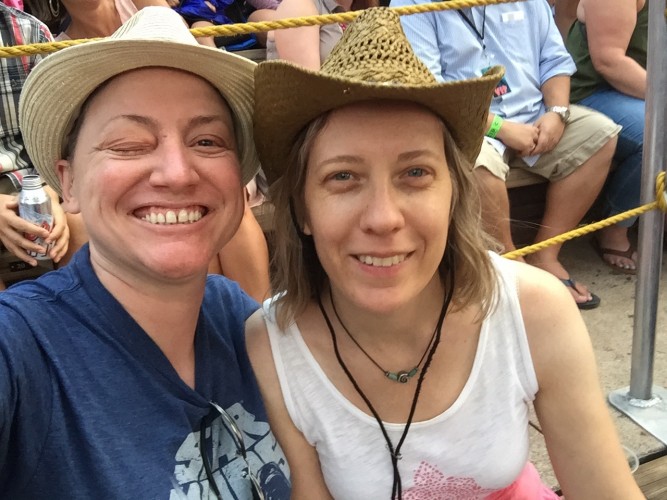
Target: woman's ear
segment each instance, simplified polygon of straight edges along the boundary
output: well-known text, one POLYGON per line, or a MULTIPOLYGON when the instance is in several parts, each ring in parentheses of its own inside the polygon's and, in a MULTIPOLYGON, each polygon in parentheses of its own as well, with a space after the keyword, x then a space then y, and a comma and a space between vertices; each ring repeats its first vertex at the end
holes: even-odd
POLYGON ((309 236, 312 236, 312 233, 307 222, 304 222, 303 229, 303 233, 309 236))
POLYGON ((62 206, 65 211, 72 214, 80 213, 80 206, 77 198, 75 194, 73 169, 71 163, 66 160, 58 160, 55 165, 61 186, 63 202, 62 206))

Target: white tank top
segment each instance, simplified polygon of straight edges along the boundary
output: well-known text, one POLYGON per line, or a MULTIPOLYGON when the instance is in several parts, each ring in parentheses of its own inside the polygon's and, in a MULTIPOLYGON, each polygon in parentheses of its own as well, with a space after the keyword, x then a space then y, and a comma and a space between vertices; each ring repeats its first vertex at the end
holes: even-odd
MULTIPOLYGON (((529 402, 533 400, 538 388, 519 304, 513 263, 491 253, 491 258, 499 278, 498 305, 483 323, 471 373, 461 393, 449 409, 430 420, 413 423, 401 451, 400 469, 404 500, 431 499, 467 499, 482 498, 513 483, 527 464, 529 445, 528 432, 529 402)), ((348 500, 388 500, 391 494, 392 469, 386 444, 376 421, 351 403, 331 383, 309 350, 295 324, 282 333, 275 323, 274 309, 269 300, 264 303, 264 312, 274 359, 287 410, 294 424, 317 451, 327 486, 334 498, 348 500)), ((392 442, 397 443, 404 428, 403 424, 384 423, 392 442)))

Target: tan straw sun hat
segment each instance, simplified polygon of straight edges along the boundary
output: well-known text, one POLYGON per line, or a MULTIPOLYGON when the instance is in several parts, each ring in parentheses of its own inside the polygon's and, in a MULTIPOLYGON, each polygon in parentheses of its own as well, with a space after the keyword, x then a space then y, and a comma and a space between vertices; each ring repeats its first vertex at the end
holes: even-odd
POLYGON ((473 163, 480 150, 493 90, 505 71, 500 65, 490 69, 480 78, 442 83, 438 83, 433 75, 414 53, 402 29, 398 15, 386 8, 373 8, 365 11, 347 28, 342 38, 325 61, 319 72, 308 70, 286 61, 271 61, 260 63, 255 70, 255 138, 263 169, 270 184, 284 172, 288 155, 297 136, 303 128, 318 116, 330 110, 354 103, 372 100, 398 100, 414 102, 427 107, 442 119, 466 158, 473 163))
POLYGON ((150 67, 165 67, 183 70, 197 75, 211 83, 224 97, 231 109, 233 115, 243 182, 247 183, 255 174, 259 166, 252 133, 253 91, 253 71, 256 64, 248 59, 198 44, 178 14, 167 7, 147 7, 138 12, 108 38, 67 48, 47 57, 35 67, 25 82, 19 105, 20 126, 28 154, 42 177, 60 194, 61 189, 53 164, 63 157, 68 136, 83 104, 91 93, 104 82, 129 70, 150 67))

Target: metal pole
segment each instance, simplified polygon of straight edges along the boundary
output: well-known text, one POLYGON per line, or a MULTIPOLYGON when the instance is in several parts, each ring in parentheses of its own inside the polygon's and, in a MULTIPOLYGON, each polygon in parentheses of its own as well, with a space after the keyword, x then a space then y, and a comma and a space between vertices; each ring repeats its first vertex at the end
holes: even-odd
MULTIPOLYGON (((639 257, 634 315, 635 319, 634 327, 630 386, 612 391, 609 396, 610 403, 663 443, 667 443, 667 392, 665 388, 653 385, 653 374, 659 278, 661 267, 664 214, 655 210, 642 215, 639 221, 639 257)), ((667 59, 664 54, 667 43, 667 21, 664 0, 649 0, 647 83, 641 195, 642 204, 655 201, 655 180, 658 173, 664 169, 667 152, 665 137, 667 118, 667 59)))
MULTIPOLYGON (((630 397, 635 399, 648 400, 652 398, 652 390, 658 293, 661 264, 664 216, 661 211, 654 210, 641 217, 639 223, 639 258, 634 316, 635 317, 632 354, 630 397)), ((646 108, 641 195, 641 203, 649 203, 655 199, 655 179, 658 173, 665 168, 665 134, 667 118, 667 60, 664 55, 667 44, 667 22, 665 16, 665 0, 650 0, 649 12, 646 108)))

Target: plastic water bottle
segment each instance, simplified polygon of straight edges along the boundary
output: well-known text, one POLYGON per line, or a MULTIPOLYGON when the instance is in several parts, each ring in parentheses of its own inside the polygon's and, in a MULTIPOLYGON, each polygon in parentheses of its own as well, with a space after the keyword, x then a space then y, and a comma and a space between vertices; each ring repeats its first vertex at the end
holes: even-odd
MULTIPOLYGON (((45 229, 50 232, 53 226, 53 218, 51 200, 42 185, 42 181, 40 175, 25 175, 23 179, 22 189, 19 195, 19 216, 25 220, 37 225, 45 229)), ((51 245, 47 245, 44 239, 30 234, 24 234, 26 238, 47 249, 47 253, 42 254, 32 251, 26 251, 30 256, 40 260, 45 260, 50 258, 48 255, 51 245)))

